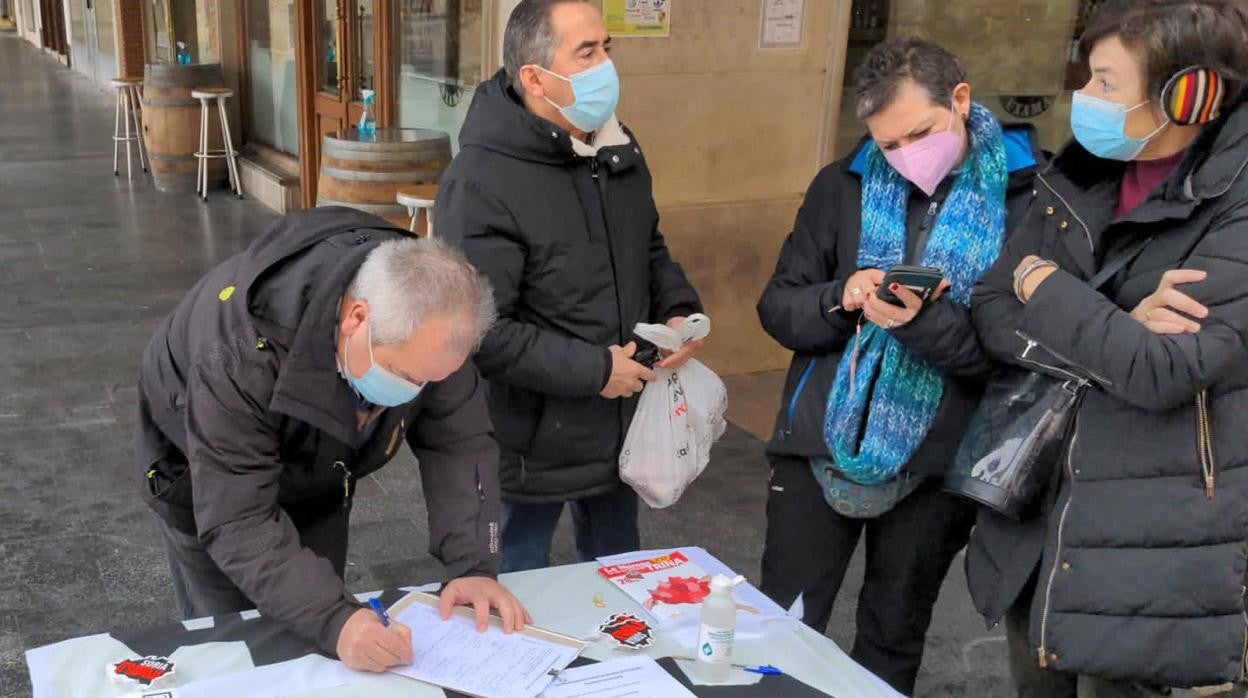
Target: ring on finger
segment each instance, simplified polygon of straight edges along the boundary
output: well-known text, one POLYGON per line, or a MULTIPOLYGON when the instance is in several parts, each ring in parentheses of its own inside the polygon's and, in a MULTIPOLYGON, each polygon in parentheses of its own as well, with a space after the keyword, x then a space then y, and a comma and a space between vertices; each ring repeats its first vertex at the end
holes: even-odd
POLYGON ((896 324, 896 320, 889 318, 887 321, 886 325, 886 329, 891 329, 895 327, 897 323, 896 324))
POLYGON ((851 295, 858 296, 862 294, 862 289, 859 287, 853 287, 851 290, 851 295))
POLYGON ((1145 315, 1146 321, 1151 321, 1151 315, 1153 311, 1153 309, 1151 309, 1147 311, 1145 315))

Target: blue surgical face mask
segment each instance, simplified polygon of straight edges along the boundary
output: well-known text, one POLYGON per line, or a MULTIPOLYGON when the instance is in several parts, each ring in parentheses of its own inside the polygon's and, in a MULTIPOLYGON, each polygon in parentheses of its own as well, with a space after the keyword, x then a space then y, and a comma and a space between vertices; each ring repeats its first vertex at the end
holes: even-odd
MULTIPOLYGON (((366 321, 367 325, 370 366, 362 378, 354 378, 344 362, 340 362, 340 372, 354 390, 365 400, 372 404, 384 407, 395 407, 409 403, 417 398, 424 386, 415 384, 386 370, 376 363, 373 354, 371 338, 371 321, 366 321)), ((349 347, 350 337, 347 337, 343 351, 345 355, 349 347)))
POLYGON ((615 112, 618 105, 620 88, 619 78, 612 61, 608 59, 593 67, 566 77, 537 65, 540 70, 571 84, 575 103, 566 107, 560 106, 545 96, 546 101, 559 110, 568 121, 577 128, 586 132, 594 132, 603 126, 615 112))
POLYGON ((1125 133, 1127 114, 1148 104, 1148 100, 1129 108, 1119 104, 1080 93, 1074 92, 1071 115, 1071 125, 1074 136, 1081 145, 1095 156, 1106 159, 1124 161, 1134 160, 1154 137, 1169 124, 1165 122, 1150 134, 1142 138, 1130 138, 1125 133))

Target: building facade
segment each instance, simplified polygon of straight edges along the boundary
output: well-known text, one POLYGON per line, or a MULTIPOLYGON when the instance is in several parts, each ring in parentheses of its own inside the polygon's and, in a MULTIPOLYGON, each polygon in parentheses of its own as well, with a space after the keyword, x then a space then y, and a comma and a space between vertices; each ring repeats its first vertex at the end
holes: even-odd
MULTIPOLYGON (((853 116, 850 86, 854 66, 871 46, 891 35, 915 34, 941 43, 966 61, 975 98, 1005 120, 1035 123, 1049 149, 1065 141, 1071 91, 1087 79, 1073 52, 1083 22, 1102 0, 601 0, 613 19, 614 57, 624 82, 619 114, 644 145, 668 242, 705 299, 716 330, 706 349, 707 362, 725 375, 782 367, 787 355, 759 329, 753 308, 809 181, 822 166, 851 151, 864 131, 853 116)), ((102 85, 115 74, 141 75, 141 63, 176 62, 182 53, 194 63, 221 63, 227 84, 235 90, 233 127, 244 152, 244 189, 281 211, 315 204, 321 135, 353 125, 362 113, 361 89, 376 91, 378 125, 427 128, 447 132, 454 143, 477 85, 500 67, 502 29, 517 0, 11 0, 22 35, 46 47, 45 8, 60 6, 69 64, 102 85)))

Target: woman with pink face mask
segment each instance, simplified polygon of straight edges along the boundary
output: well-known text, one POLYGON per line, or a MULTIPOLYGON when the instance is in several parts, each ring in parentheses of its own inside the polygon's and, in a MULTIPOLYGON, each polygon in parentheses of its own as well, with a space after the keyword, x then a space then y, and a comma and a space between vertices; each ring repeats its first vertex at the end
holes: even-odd
POLYGON ((992 366, 977 340, 969 309, 971 287, 995 261, 1007 233, 1021 217, 1043 157, 1031 127, 1003 127, 988 109, 973 102, 962 64, 941 46, 902 36, 873 48, 856 72, 857 115, 870 133, 846 158, 823 169, 811 185, 757 309, 764 329, 794 354, 774 434, 766 449, 772 468, 761 588, 784 606, 803 598, 805 623, 823 632, 857 542, 865 535, 867 566, 852 657, 903 693, 912 693, 933 606, 949 566, 970 535, 975 507, 941 491, 941 479, 954 456, 992 366), (889 270, 899 266, 928 266, 941 280, 927 298, 899 283, 882 287, 889 270))

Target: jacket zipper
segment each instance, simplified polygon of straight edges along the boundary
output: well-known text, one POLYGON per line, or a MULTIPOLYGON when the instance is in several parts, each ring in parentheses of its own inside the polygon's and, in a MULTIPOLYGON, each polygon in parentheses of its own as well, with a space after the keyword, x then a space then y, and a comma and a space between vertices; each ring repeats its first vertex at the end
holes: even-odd
MULTIPOLYGON (((626 345, 625 334, 629 328, 625 328, 620 296, 620 281, 612 241, 611 228, 608 213, 608 203, 606 185, 606 177, 599 177, 599 164, 596 156, 590 159, 591 178, 596 182, 600 198, 600 207, 613 279, 613 288, 619 326, 619 345, 626 345)), ((617 413, 622 431, 627 432, 629 425, 624 421, 623 400, 617 400, 617 413)))
POLYGON ((941 202, 932 198, 929 204, 927 211, 918 231, 918 238, 915 243, 914 250, 911 256, 911 263, 917 264, 921 263, 941 202))
POLYGON ((1074 219, 1079 223, 1083 230, 1091 252, 1095 253, 1095 249, 1089 227, 1061 194, 1059 194, 1053 186, 1049 184, 1043 176, 1038 174, 1036 177, 1066 208, 1074 219))
POLYGON ((350 481, 352 474, 350 470, 343 461, 335 461, 332 467, 341 469, 343 472, 342 480, 343 494, 342 508, 347 508, 350 500, 350 492, 351 490, 350 481))
POLYGON ((1216 469, 1213 452, 1211 422, 1208 409, 1208 399, 1207 390, 1199 392, 1196 397, 1198 453, 1204 481, 1206 497, 1211 501, 1214 497, 1216 469))
POLYGON ((781 435, 785 437, 792 435, 793 423, 796 409, 798 401, 813 370, 816 359, 812 357, 808 362, 801 376, 788 406, 787 415, 787 427, 781 435))
POLYGON ((1039 347, 1047 351, 1054 356, 1072 366, 1086 372, 1090 378, 1107 387, 1112 387, 1113 383, 1102 376, 1082 366, 1065 356, 1053 350, 1046 345, 1020 330, 1016 330, 1016 335, 1026 342, 1027 346, 1019 358, 1035 365, 1044 367, 1085 382, 1086 380, 1067 371, 1027 358, 1027 354, 1034 348, 1039 347))
POLYGON ((1044 605, 1042 612, 1040 632, 1040 644, 1038 650, 1039 667, 1046 670, 1049 664, 1045 645, 1048 619, 1050 609, 1052 592, 1061 558, 1064 527, 1073 497, 1074 482, 1073 453, 1077 440, 1079 420, 1079 416, 1076 412, 1071 441, 1067 451, 1066 465, 1071 484, 1071 491, 1063 506, 1059 521, 1054 561, 1047 582, 1044 605))

